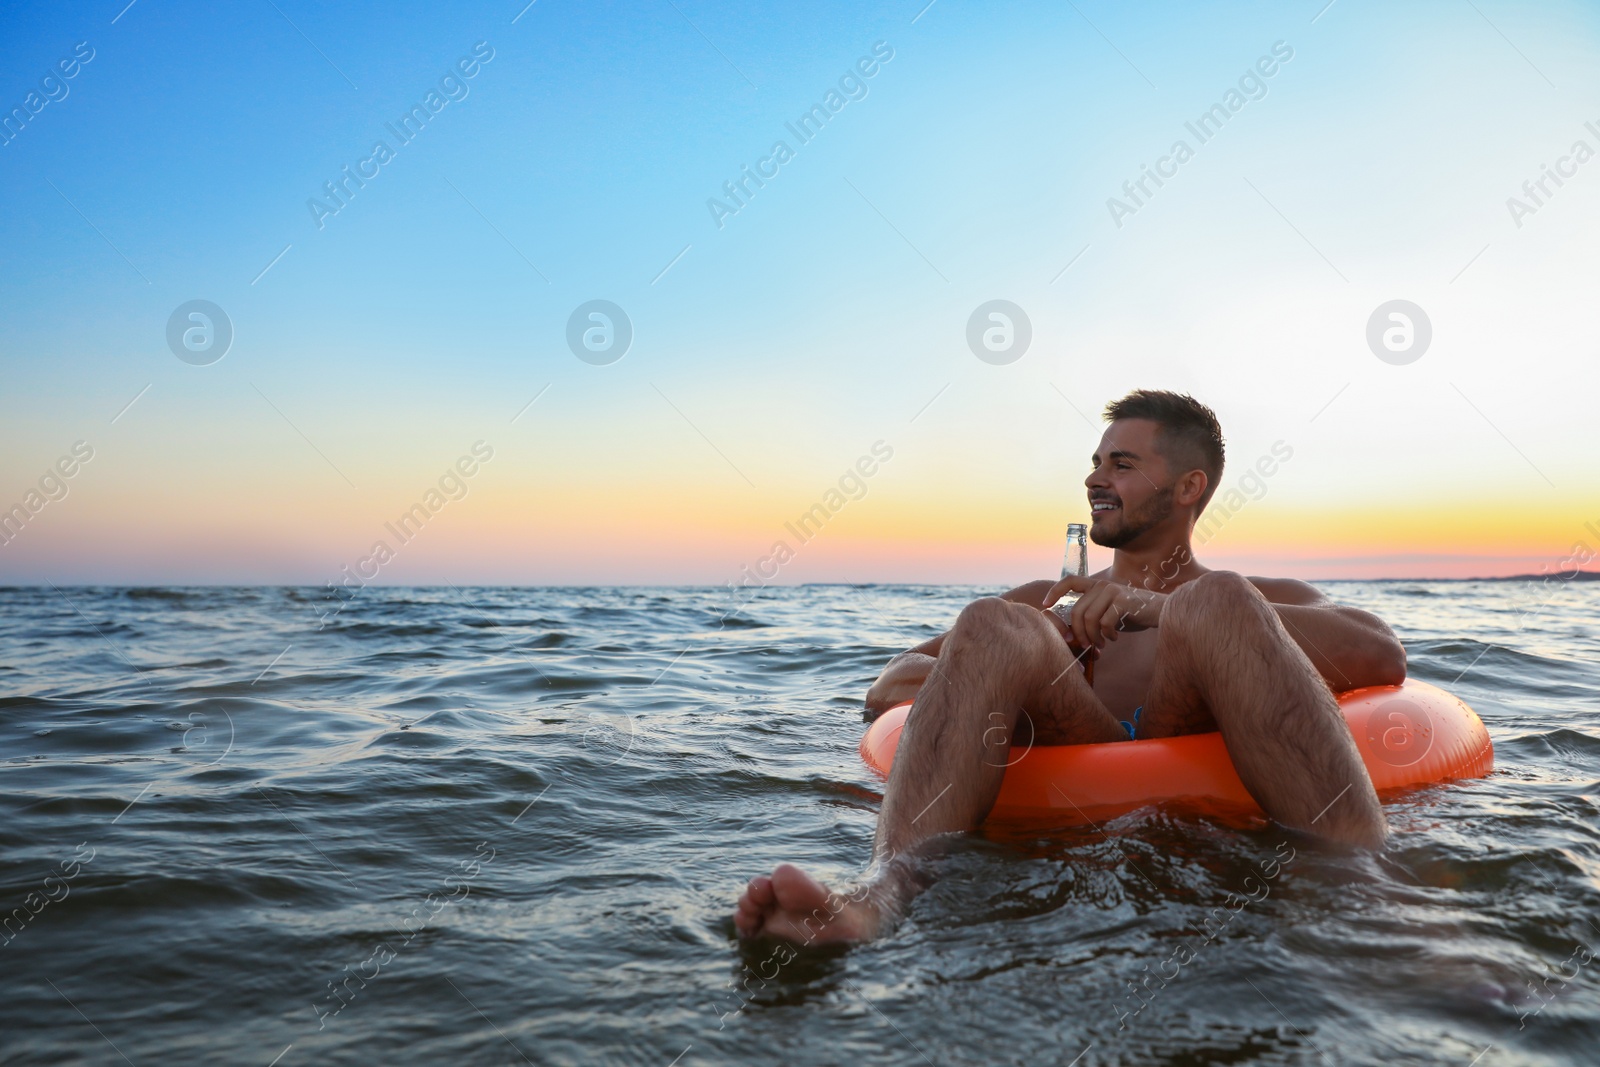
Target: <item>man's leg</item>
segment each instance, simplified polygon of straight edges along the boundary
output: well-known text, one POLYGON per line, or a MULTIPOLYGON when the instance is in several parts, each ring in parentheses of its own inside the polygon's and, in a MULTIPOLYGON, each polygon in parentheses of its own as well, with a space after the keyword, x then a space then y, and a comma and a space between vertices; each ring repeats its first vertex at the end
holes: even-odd
POLYGON ((1385 818, 1370 779, 1334 696, 1261 593, 1237 573, 1216 571, 1193 580, 1172 593, 1161 614, 1156 668, 1139 731, 1140 739, 1219 729, 1241 780, 1269 817, 1287 826, 1356 845, 1376 847, 1387 837, 1385 818))
POLYGON ((999 791, 1018 718, 1025 709, 1040 739, 1055 743, 1092 743, 1125 740, 1123 729, 1092 693, 1063 638, 1037 609, 989 597, 966 606, 944 643, 939 660, 916 699, 899 742, 880 813, 871 872, 864 888, 846 899, 788 864, 752 881, 739 903, 734 920, 742 936, 770 935, 801 943, 872 937, 884 920, 898 913, 915 889, 910 868, 911 855, 931 836, 975 828, 989 812, 999 791))
POLYGON ((918 696, 898 745, 879 818, 874 855, 880 864, 909 852, 929 836, 974 829, 987 816, 999 792, 1018 720, 1025 711, 1041 744, 1086 744, 1127 740, 1125 732, 1090 689, 1064 640, 1038 609, 987 597, 966 607, 947 641, 938 664, 918 696))

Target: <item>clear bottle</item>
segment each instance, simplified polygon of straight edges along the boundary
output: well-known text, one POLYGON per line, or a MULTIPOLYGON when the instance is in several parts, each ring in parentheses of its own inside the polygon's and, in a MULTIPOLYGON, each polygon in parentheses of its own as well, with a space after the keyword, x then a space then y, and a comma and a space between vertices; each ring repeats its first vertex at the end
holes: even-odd
POLYGON ((1060 578, 1072 576, 1088 576, 1087 555, 1087 525, 1082 523, 1070 523, 1067 530, 1066 545, 1060 578))
MULTIPOLYGON (((1065 578, 1072 576, 1086 577, 1088 573, 1087 550, 1087 525, 1082 523, 1070 523, 1068 527, 1061 576, 1065 578)), ((1069 641, 1069 645, 1083 667, 1086 679, 1092 686, 1094 678, 1094 662, 1096 654, 1093 650, 1079 649, 1069 641)), ((1070 599, 1064 598, 1055 605, 1053 610, 1065 621, 1070 621, 1073 606, 1077 599, 1076 595, 1070 599)))

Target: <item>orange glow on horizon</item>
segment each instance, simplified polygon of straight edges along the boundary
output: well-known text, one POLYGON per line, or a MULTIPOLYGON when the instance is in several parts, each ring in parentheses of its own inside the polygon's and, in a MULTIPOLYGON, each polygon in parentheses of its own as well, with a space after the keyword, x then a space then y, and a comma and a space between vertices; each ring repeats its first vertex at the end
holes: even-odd
MULTIPOLYGON (((392 494, 331 497, 324 508, 285 509, 274 492, 194 503, 172 499, 159 508, 123 495, 65 501, 4 550, 48 576, 66 562, 92 556, 109 581, 158 581, 196 565, 210 581, 323 583, 359 561, 382 540, 395 555, 375 580, 403 584, 463 580, 493 584, 724 584, 782 548, 787 558, 771 582, 851 582, 1006 583, 1055 573, 1066 523, 1087 518, 1082 502, 1034 499, 1006 486, 986 493, 944 486, 938 493, 884 481, 829 512, 820 497, 720 484, 685 486, 642 484, 601 494, 580 484, 535 487, 484 482, 439 510, 420 533, 402 543, 392 526, 406 506, 392 494), (117 531, 108 548, 104 532, 117 531)), ((1600 547, 1600 506, 1574 501, 1519 509, 1514 525, 1479 501, 1461 500, 1388 505, 1305 507, 1263 498, 1230 515, 1212 508, 1195 539, 1196 555, 1209 566, 1306 578, 1501 576, 1595 566, 1600 547)), ((1090 544, 1091 566, 1109 564, 1109 551, 1090 544)))

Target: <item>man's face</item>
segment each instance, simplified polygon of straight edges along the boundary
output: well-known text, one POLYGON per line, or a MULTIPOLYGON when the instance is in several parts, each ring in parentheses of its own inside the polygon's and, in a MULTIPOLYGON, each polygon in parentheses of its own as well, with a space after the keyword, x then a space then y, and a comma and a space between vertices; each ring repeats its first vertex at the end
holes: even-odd
POLYGON ((1170 517, 1173 510, 1173 477, 1157 448, 1158 424, 1141 418, 1114 421, 1107 427, 1092 461, 1093 469, 1085 480, 1092 512, 1090 537, 1096 544, 1113 549, 1129 546, 1170 517))

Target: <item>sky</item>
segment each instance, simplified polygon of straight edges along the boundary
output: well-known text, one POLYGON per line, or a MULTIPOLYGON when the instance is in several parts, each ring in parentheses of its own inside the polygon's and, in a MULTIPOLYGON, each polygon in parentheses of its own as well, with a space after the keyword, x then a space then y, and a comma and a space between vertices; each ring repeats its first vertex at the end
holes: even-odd
POLYGON ((846 581, 1016 583, 1057 573, 1065 524, 1088 518, 1083 486, 1106 402, 1140 386, 1190 392, 1219 413, 1230 458, 1200 559, 1211 566, 1311 579, 1559 573, 1600 548, 1600 451, 1594 440, 1600 276, 1600 9, 1577 3, 1308 1, 1304 3, 734 4, 699 1, 319 4, 254 0, 235 5, 116 0, 8 10, 0 64, 0 522, 0 583, 171 583, 604 584, 846 581))

